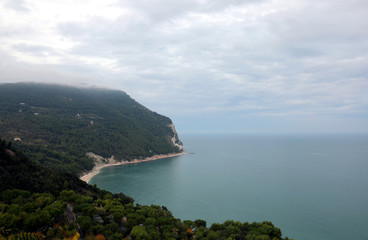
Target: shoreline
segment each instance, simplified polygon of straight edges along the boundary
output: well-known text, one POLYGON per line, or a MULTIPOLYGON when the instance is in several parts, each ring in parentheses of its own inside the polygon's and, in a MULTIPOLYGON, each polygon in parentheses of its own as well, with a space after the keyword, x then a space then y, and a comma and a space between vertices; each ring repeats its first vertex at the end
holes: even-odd
POLYGON ((135 159, 128 161, 124 161, 113 163, 99 164, 95 166, 92 170, 88 172, 83 174, 79 179, 87 183, 96 175, 98 174, 100 170, 107 167, 124 165, 128 164, 132 164, 145 162, 168 158, 179 156, 186 154, 186 152, 182 151, 184 152, 176 153, 171 153, 167 154, 155 155, 151 157, 147 157, 143 159, 135 159))

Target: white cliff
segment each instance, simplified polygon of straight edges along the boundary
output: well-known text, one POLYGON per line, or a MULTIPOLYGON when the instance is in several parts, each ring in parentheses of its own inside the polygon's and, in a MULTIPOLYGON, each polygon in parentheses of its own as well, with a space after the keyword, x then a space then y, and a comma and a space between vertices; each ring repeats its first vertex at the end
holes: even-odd
POLYGON ((173 145, 179 148, 180 151, 184 151, 184 147, 181 141, 179 140, 178 135, 175 128, 174 124, 169 124, 168 126, 172 129, 173 133, 173 137, 171 139, 173 145))

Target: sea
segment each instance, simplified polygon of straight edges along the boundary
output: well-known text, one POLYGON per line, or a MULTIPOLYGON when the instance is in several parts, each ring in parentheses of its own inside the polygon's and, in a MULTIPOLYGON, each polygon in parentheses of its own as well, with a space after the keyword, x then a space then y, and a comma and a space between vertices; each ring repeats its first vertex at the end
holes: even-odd
POLYGON ((200 219, 207 220, 207 227, 216 222, 221 223, 227 220, 245 222, 253 222, 270 221, 282 231, 283 235, 296 240, 364 240, 368 239, 368 135, 210 135, 193 135, 180 136, 187 154, 181 156, 136 164, 110 167, 102 169, 99 174, 92 178, 90 183, 115 193, 121 192, 134 198, 136 203, 143 205, 155 205, 166 206, 176 218, 193 220, 200 219))

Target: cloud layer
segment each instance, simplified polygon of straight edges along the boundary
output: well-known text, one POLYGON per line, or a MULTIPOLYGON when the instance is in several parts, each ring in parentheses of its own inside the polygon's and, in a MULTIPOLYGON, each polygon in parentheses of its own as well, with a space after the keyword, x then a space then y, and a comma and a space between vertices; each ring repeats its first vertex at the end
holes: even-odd
POLYGON ((183 132, 326 132, 368 132, 368 31, 368 1, 362 0, 312 2, 307 0, 217 1, 196 0, 180 1, 161 0, 89 1, 10 0, 0 5, 0 82, 29 81, 83 83, 124 90, 138 101, 152 109, 171 117, 183 132))

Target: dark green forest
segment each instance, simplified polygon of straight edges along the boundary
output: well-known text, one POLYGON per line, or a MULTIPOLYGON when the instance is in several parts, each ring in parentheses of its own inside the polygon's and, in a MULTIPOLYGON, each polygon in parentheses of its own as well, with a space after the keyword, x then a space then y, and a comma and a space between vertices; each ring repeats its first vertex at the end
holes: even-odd
POLYGON ((205 220, 182 220, 175 218, 165 206, 142 206, 134 203, 133 199, 123 194, 113 194, 109 192, 87 184, 71 174, 58 171, 42 166, 38 163, 33 161, 21 152, 10 142, 0 139, 0 239, 117 239, 149 240, 172 239, 202 239, 210 240, 214 239, 275 240, 287 240, 287 237, 283 238, 280 229, 274 226, 271 222, 251 223, 245 222, 243 223, 229 220, 221 224, 217 223, 207 227, 205 220))
POLYGON ((45 166, 74 174, 78 174, 93 168, 93 160, 86 156, 86 152, 92 152, 106 158, 113 156, 119 160, 128 160, 147 157, 157 154, 180 152, 179 148, 172 143, 172 137, 176 136, 177 144, 181 144, 177 136, 168 125, 173 123, 169 118, 156 113, 146 108, 121 91, 92 88, 79 88, 66 86, 30 83, 19 83, 15 84, 0 84, 0 137, 4 139, 15 140, 14 145, 34 160, 45 166))

